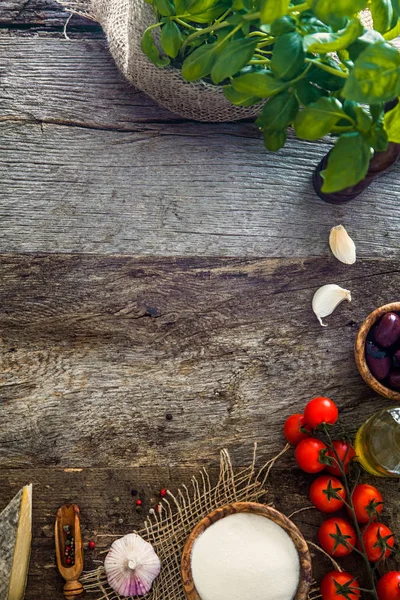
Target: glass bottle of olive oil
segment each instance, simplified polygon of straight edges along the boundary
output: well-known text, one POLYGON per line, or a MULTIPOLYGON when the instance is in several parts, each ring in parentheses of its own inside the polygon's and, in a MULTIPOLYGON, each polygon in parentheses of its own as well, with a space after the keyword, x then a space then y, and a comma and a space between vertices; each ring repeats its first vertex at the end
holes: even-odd
POLYGON ((400 406, 388 408, 380 411, 371 416, 360 428, 357 433, 355 441, 355 448, 359 461, 365 470, 377 476, 390 477, 400 477, 400 406))

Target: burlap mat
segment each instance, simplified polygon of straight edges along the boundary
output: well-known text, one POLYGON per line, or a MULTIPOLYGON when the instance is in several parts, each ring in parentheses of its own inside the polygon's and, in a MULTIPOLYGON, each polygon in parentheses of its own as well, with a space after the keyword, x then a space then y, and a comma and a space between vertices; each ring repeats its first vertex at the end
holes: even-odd
MULTIPOLYGON (((152 544, 162 563, 161 573, 154 583, 150 592, 145 596, 146 600, 186 600, 181 581, 180 568, 183 549, 189 535, 197 523, 209 513, 215 509, 234 502, 265 501, 267 494, 265 486, 269 473, 276 460, 288 449, 288 444, 279 454, 257 470, 255 466, 256 446, 250 466, 234 474, 228 451, 222 449, 220 457, 220 471, 217 484, 213 486, 206 470, 201 471, 197 477, 193 477, 191 489, 184 486, 174 495, 169 492, 168 497, 163 500, 161 510, 157 515, 154 510, 142 529, 136 532, 144 539, 152 544)), ((121 600, 120 596, 113 591, 108 585, 103 565, 96 570, 81 577, 85 590, 97 594, 96 600, 121 600)))

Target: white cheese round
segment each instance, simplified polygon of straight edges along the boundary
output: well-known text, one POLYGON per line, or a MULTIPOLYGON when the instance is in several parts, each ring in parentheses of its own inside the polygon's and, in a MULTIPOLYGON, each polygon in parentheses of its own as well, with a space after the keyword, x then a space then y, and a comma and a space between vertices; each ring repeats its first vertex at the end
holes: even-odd
POLYGON ((299 584, 300 570, 299 556, 295 546, 290 537, 283 528, 271 520, 260 515, 245 513, 238 513, 226 517, 211 525, 196 541, 192 549, 191 564, 194 583, 201 600, 292 600, 299 584))

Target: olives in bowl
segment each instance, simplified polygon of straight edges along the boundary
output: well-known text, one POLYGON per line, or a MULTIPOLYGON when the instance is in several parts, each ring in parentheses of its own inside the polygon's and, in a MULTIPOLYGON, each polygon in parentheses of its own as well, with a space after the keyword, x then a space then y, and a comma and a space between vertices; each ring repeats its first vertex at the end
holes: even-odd
POLYGON ((361 326, 355 342, 355 359, 359 372, 368 385, 378 393, 392 400, 400 400, 400 302, 395 302, 381 307, 372 312, 365 320, 361 326))

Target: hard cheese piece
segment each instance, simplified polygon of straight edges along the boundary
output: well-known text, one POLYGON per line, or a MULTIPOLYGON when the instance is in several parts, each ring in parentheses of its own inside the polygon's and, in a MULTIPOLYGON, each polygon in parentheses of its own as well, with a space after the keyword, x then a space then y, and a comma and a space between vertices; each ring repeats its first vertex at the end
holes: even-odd
POLYGON ((29 564, 32 532, 32 484, 21 489, 8 505, 0 514, 0 600, 23 600, 29 564))

